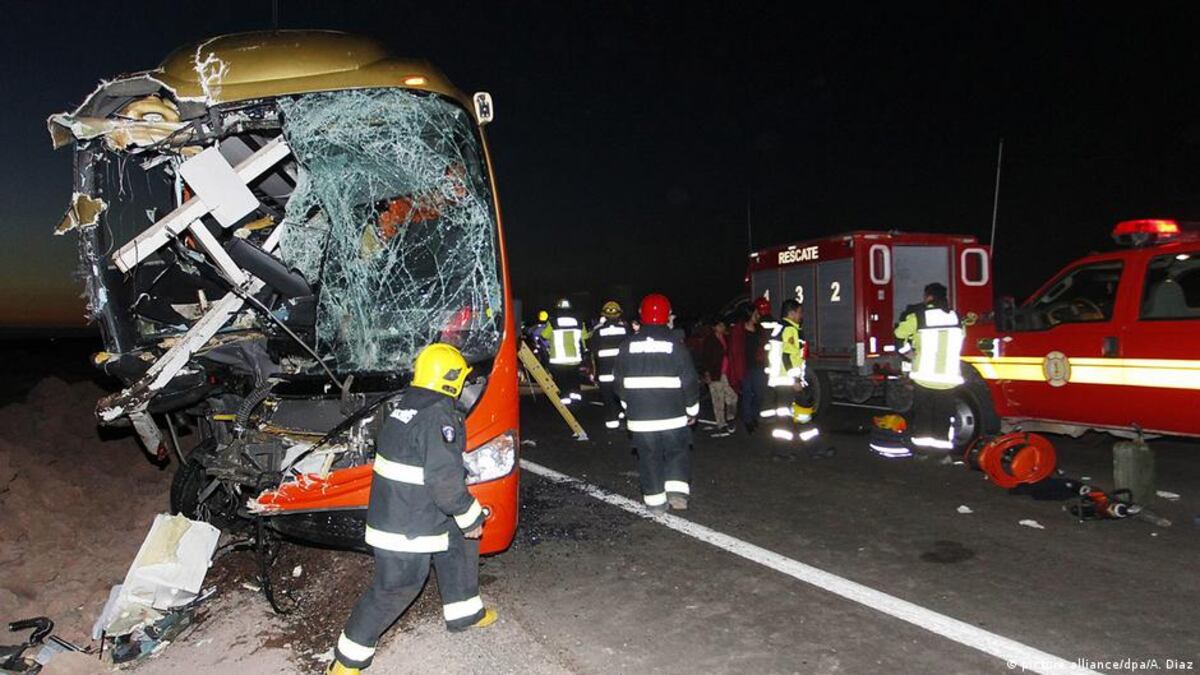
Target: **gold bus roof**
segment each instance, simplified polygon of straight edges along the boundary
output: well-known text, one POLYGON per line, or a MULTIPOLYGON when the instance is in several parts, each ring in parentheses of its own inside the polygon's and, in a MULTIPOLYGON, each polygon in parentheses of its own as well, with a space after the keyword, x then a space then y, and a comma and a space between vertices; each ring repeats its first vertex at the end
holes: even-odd
POLYGON ((100 121, 119 114, 129 102, 148 96, 160 96, 176 105, 183 120, 201 116, 209 106, 294 94, 357 88, 396 87, 429 91, 451 97, 471 110, 471 101, 428 61, 395 58, 382 44, 370 38, 333 31, 315 30, 286 30, 223 35, 183 46, 171 53, 156 69, 121 76, 101 83, 74 112, 52 115, 48 123, 55 148, 80 140, 110 133, 100 121))

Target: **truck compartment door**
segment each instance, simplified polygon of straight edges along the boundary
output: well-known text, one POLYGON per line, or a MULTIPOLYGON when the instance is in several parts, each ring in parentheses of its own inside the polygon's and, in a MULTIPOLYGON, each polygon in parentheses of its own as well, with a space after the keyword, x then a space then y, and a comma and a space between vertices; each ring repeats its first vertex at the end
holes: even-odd
POLYGON ((772 313, 777 313, 781 302, 786 297, 783 293, 780 281, 780 270, 776 268, 754 271, 751 276, 751 283, 752 299, 766 295, 772 304, 772 313))
POLYGON ((893 318, 898 319, 907 305, 922 302, 924 286, 934 282, 943 283, 951 293, 950 301, 954 303, 953 291, 955 286, 950 279, 950 260, 947 246, 936 246, 896 245, 893 249, 893 318))
POLYGON ((811 314, 812 305, 806 303, 806 322, 810 339, 815 338, 819 355, 835 354, 855 354, 854 282, 853 259, 844 259, 818 263, 815 286, 816 302, 816 317, 811 314), (816 326, 815 335, 811 329, 816 326))
POLYGON ((784 291, 788 297, 796 299, 802 306, 806 320, 806 334, 811 338, 811 333, 815 326, 815 315, 816 307, 814 291, 814 266, 810 264, 801 264, 782 268, 784 291))

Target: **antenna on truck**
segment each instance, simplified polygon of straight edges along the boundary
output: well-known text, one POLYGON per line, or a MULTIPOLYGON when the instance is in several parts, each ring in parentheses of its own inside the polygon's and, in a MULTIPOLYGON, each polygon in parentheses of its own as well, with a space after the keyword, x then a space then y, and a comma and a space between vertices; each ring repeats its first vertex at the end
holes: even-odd
POLYGON ((1003 153, 1004 139, 1000 137, 996 167, 993 208, 989 245, 994 255, 995 249, 995 239, 998 208, 998 200, 1000 185, 1001 172, 1003 153))
POLYGON ((749 252, 753 252, 751 213, 751 206, 749 197, 747 197, 746 210, 747 243, 749 252))

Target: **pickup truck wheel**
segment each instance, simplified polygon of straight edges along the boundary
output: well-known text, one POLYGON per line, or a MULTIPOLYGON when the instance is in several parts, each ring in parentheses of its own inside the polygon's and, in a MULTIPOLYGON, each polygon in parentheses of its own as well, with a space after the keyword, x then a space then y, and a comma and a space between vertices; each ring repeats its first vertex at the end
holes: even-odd
POLYGON ((958 388, 955 393, 953 436, 955 451, 964 451, 981 435, 984 424, 981 415, 981 406, 973 391, 968 387, 963 386, 958 388))

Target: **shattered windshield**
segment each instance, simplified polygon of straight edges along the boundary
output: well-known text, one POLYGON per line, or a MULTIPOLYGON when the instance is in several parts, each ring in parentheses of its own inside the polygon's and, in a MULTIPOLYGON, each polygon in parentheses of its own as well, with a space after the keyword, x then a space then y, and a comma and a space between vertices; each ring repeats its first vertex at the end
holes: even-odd
POLYGON ((279 99, 285 139, 299 163, 299 175, 285 211, 286 229, 279 246, 282 258, 317 286, 316 348, 341 371, 377 371, 409 368, 417 351, 433 340, 455 343, 470 361, 489 357, 499 345, 503 294, 499 272, 496 228, 482 150, 466 110, 438 96, 393 89, 324 92, 279 99))

